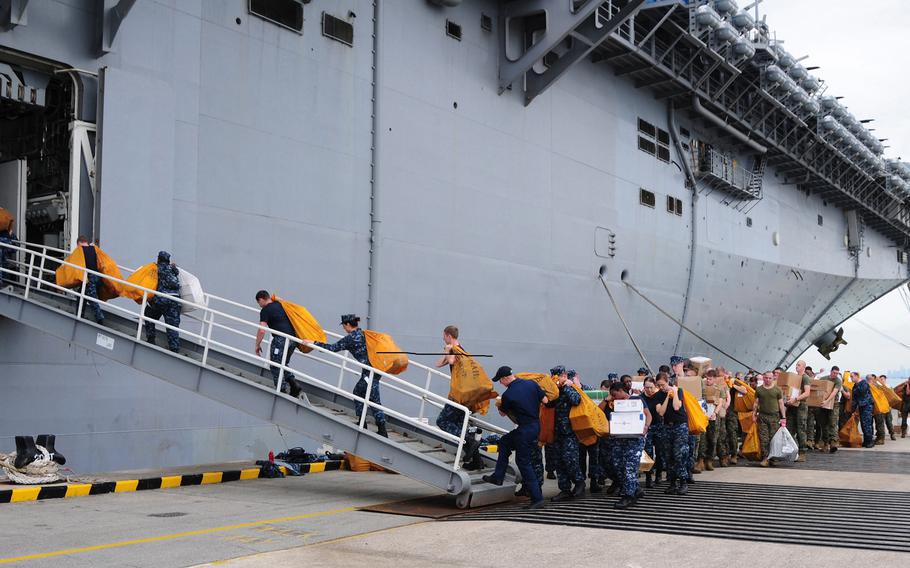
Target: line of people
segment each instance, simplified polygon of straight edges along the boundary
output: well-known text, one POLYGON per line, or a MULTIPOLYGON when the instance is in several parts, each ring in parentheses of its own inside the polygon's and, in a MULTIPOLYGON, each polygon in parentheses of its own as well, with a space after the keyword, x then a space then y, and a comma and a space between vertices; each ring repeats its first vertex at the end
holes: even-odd
MULTIPOLYGON (((697 371, 682 357, 674 357, 652 378, 645 369, 638 370, 642 388, 635 389, 632 375, 612 376, 601 383, 600 389, 610 393, 598 407, 610 418, 616 400, 642 400, 646 426, 641 437, 603 437, 588 447, 579 442, 569 419, 570 410, 581 403, 581 391, 595 390, 582 383, 578 374, 559 365, 550 370, 560 389, 555 400, 549 400, 538 383, 516 377, 509 366, 500 368, 493 379, 507 387, 501 398, 500 412, 514 420, 518 426, 499 440, 496 470, 483 478, 485 482, 502 485, 511 454, 516 453, 516 463, 524 482, 515 495, 531 497, 527 509, 544 508, 542 488, 545 479, 556 479, 560 491, 551 500, 556 503, 584 496, 587 476, 591 493, 605 492, 620 496, 614 507, 621 509, 634 505, 644 494, 639 484, 639 466, 643 451, 653 458, 653 468, 645 473, 645 486, 651 488, 666 479, 665 495, 685 495, 696 474, 719 467, 736 466, 743 457, 746 430, 742 424, 756 425, 759 446, 748 456, 764 468, 774 465, 771 443, 780 428, 786 428, 800 449, 796 461, 804 462, 808 451, 835 452, 838 444, 838 427, 855 412, 860 418, 867 447, 883 441, 891 412, 874 414, 870 387, 874 384, 885 385, 884 378, 871 375, 844 386, 836 366, 823 379, 833 383, 820 408, 809 408, 810 385, 815 373, 802 360, 796 365, 801 387, 786 393, 777 383, 783 370, 729 374, 723 368, 707 369, 702 380, 703 391, 712 393, 700 407, 708 419, 704 432, 692 434, 686 400, 694 396, 679 386, 679 377, 697 377, 697 371), (542 410, 546 407, 555 407, 555 439, 549 444, 539 443, 542 410)), ((894 389, 901 398, 901 434, 905 438, 910 407, 910 381, 906 381, 894 389)))

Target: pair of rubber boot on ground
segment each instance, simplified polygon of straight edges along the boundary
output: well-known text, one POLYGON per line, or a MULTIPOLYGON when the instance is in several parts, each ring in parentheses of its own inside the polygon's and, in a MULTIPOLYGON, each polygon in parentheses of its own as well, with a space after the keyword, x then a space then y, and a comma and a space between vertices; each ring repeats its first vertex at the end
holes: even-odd
POLYGON ((43 453, 39 450, 37 446, 43 447, 48 453, 51 460, 61 465, 66 463, 65 457, 55 450, 55 435, 41 434, 36 439, 31 436, 15 436, 16 450, 16 458, 14 464, 17 469, 22 469, 35 461, 43 458, 43 453))

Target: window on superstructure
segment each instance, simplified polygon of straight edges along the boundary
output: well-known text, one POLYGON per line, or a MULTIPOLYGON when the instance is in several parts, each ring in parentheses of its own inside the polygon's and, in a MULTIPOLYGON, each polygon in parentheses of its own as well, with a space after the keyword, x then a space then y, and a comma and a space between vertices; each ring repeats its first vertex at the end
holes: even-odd
POLYGON ((638 148, 643 151, 651 155, 655 156, 662 161, 668 163, 670 162, 670 151, 669 149, 670 137, 668 132, 655 126, 641 118, 638 118, 638 148))
POLYGON ((897 253, 897 262, 901 264, 907 264, 908 262, 908 251, 898 250, 897 253))
POLYGON ((491 16, 483 13, 481 15, 481 29, 488 32, 492 31, 493 25, 491 16))
POLYGON ((352 23, 343 20, 325 12, 322 12, 322 32, 324 36, 349 46, 353 46, 353 41, 354 29, 352 23))
POLYGON ((752 227, 753 222, 751 217, 747 217, 746 220, 746 226, 748 227, 752 227))
POLYGON ((823 226, 823 217, 822 215, 818 215, 817 218, 817 222, 818 226, 823 226))
POLYGON ((645 189, 640 188, 640 204, 644 205, 648 207, 654 208, 656 204, 656 198, 654 193, 645 189))
POLYGON ((462 30, 461 25, 458 24, 449 20, 446 20, 446 32, 448 36, 453 38, 461 42, 462 36, 462 30))
POLYGON ((678 216, 682 216, 683 212, 683 204, 681 199, 676 199, 676 207, 675 214, 678 216))
POLYGON ((676 197, 668 195, 667 198, 667 212, 680 216, 682 215, 682 201, 676 197))
POLYGON ((303 3, 299 0, 249 0, 248 9, 249 13, 291 30, 302 33, 303 23, 303 3))

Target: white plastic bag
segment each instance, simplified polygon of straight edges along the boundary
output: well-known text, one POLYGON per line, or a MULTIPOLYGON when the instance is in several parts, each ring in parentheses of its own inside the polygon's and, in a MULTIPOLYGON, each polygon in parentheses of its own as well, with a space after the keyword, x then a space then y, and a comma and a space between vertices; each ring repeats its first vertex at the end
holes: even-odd
POLYGON ((794 462, 798 457, 799 448, 797 443, 789 432, 786 427, 781 427, 774 436, 770 443, 770 447, 769 458, 790 462, 794 462))
MULTIPOLYGON (((185 301, 194 303, 200 305, 205 305, 205 296, 200 282, 198 278, 181 267, 178 274, 180 285, 180 297, 185 301)), ((196 309, 186 304, 181 304, 181 312, 185 313, 193 311, 196 309)))

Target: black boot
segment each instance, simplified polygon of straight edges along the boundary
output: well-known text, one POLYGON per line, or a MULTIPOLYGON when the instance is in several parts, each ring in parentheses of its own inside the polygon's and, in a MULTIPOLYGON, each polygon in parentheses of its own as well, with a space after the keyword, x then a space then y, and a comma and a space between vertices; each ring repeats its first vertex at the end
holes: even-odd
POLYGON ((619 487, 619 483, 616 481, 612 481, 610 486, 607 488, 606 493, 609 495, 613 495, 618 491, 619 487))
POLYGON ((645 476, 646 478, 646 482, 645 484, 646 488, 653 488, 654 486, 653 474, 650 472, 646 472, 645 476))
POLYGON ((45 448, 49 453, 52 460, 60 465, 64 465, 66 462, 66 458, 55 449, 55 435, 42 434, 37 437, 36 444, 45 448))
POLYGON ((17 469, 22 469, 43 455, 38 451, 33 436, 16 436, 17 454, 14 464, 17 469))
POLYGON ((574 494, 570 491, 564 490, 559 492, 559 493, 550 500, 556 502, 568 501, 574 499, 574 494))
POLYGON ((515 491, 514 495, 517 497, 530 497, 530 491, 526 488, 524 484, 523 484, 515 491))
POLYGON ((677 484, 677 479, 669 479, 669 486, 665 489, 664 493, 670 495, 677 494, 678 489, 677 484))
POLYGON ((556 479, 556 475, 554 471, 550 471, 546 473, 546 479, 548 479, 552 480, 556 479))
POLYGON ((481 444, 482 432, 479 428, 470 428, 467 433, 465 439, 465 443, 463 447, 463 463, 473 462, 475 459, 475 453, 479 458, 479 449, 481 444))
POLYGON ((682 481, 679 486, 676 492, 676 494, 681 495, 686 495, 688 492, 688 486, 686 482, 687 481, 682 481))
POLYGON ((575 498, 579 498, 584 496, 585 492, 585 484, 584 479, 580 481, 576 482, 573 488, 572 493, 575 498))
POLYGON ((388 438, 388 433, 386 428, 386 424, 384 422, 382 423, 377 425, 377 432, 380 436, 388 438))
POLYGON ((475 471, 482 470, 485 465, 481 456, 479 447, 474 453, 470 461, 464 464, 464 469, 468 471, 475 471))
POLYGON ((622 496, 619 501, 615 503, 613 507, 616 509, 625 509, 629 507, 634 504, 633 498, 626 496, 622 496))
POLYGON ((595 479, 591 479, 593 480, 590 480, 590 493, 595 494, 600 493, 603 491, 603 487, 595 479))
POLYGON ((483 475, 482 477, 482 481, 495 485, 500 486, 502 486, 504 481, 495 479, 492 475, 483 475))

